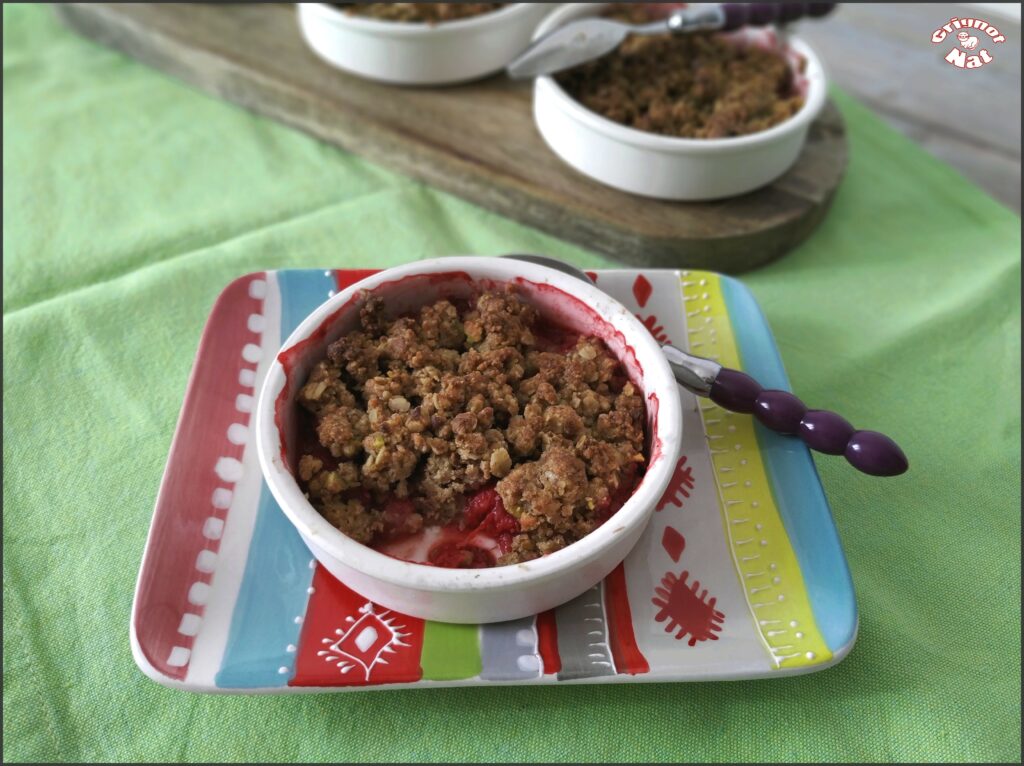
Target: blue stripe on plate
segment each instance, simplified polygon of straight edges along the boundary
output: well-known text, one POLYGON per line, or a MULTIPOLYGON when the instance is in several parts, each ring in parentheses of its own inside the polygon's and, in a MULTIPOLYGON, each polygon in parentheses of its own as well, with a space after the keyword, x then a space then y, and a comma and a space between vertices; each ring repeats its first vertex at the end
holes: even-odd
MULTIPOLYGON (((295 651, 288 652, 288 646, 297 644, 302 623, 295 620, 305 614, 313 573, 311 553, 278 506, 264 482, 262 488, 244 574, 235 608, 222 662, 214 683, 221 688, 263 688, 284 686, 294 674, 295 651)), ((327 299, 336 285, 332 273, 307 270, 286 270, 275 272, 281 303, 281 333, 282 343, 306 316, 327 299)))
MULTIPOLYGON (((857 622, 857 610, 851 577, 832 514, 809 450, 799 439, 780 435, 754 423, 760 449, 771 482, 776 503, 798 560, 818 627, 831 651, 835 652, 849 644, 854 638, 857 622)), ((768 325, 756 301, 748 289, 734 278, 721 277, 722 289, 744 370, 757 379, 765 388, 791 390, 781 359, 768 325)))

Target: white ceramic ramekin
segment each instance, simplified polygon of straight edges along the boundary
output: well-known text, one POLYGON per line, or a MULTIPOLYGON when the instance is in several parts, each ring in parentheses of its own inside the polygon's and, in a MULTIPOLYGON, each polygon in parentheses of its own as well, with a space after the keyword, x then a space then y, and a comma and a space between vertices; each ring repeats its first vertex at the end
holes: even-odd
POLYGON ((327 4, 315 3, 298 3, 299 25, 308 44, 325 61, 344 70, 370 79, 404 85, 441 85, 474 80, 501 70, 528 45, 534 29, 553 5, 549 3, 515 3, 490 13, 436 24, 386 21, 348 14, 327 4))
POLYGON ((543 611, 574 598, 609 574, 634 547, 667 485, 680 451, 682 420, 677 384, 659 346, 647 330, 625 307, 595 287, 547 267, 506 259, 478 257, 454 257, 416 262, 380 272, 344 290, 317 309, 290 336, 268 372, 257 406, 256 423, 258 453, 263 474, 273 495, 318 560, 341 581, 364 596, 388 608, 421 618, 458 623, 482 623, 514 619, 543 611), (580 541, 535 561, 486 569, 455 570, 410 563, 384 555, 345 536, 325 520, 307 500, 293 474, 295 396, 315 362, 323 356, 327 345, 357 326, 361 290, 386 297, 388 309, 398 314, 443 297, 469 297, 474 290, 507 283, 517 284, 521 295, 546 315, 575 330, 599 336, 619 358, 644 395, 648 414, 649 458, 646 473, 633 495, 610 520, 580 541))
MULTIPOLYGON (((552 150, 576 170, 604 184, 635 194, 669 200, 708 200, 738 195, 768 184, 788 170, 796 160, 804 144, 809 127, 826 101, 826 77, 818 56, 803 41, 789 37, 790 51, 806 61, 806 69, 800 76, 801 86, 806 88, 804 106, 789 119, 769 129, 749 135, 718 139, 690 139, 669 137, 630 128, 600 116, 567 95, 551 76, 537 78, 534 88, 534 114, 539 131, 552 150)), ((598 13, 606 3, 567 4, 550 14, 535 31, 536 38, 571 20, 598 13)))

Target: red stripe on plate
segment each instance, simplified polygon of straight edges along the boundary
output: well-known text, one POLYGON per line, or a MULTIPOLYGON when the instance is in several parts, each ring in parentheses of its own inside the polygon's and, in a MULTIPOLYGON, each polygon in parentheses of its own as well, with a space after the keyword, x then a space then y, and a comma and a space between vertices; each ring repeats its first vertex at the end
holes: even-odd
POLYGON ((318 564, 313 579, 313 590, 304 619, 299 642, 295 674, 288 685, 324 687, 377 685, 419 681, 422 675, 420 663, 424 631, 424 620, 393 612, 373 604, 337 580, 318 564))
POLYGON ((621 563, 605 580, 605 604, 608 624, 609 642, 617 672, 633 675, 650 672, 650 666, 638 648, 635 638, 625 578, 624 567, 621 563))
POLYGON ((256 365, 243 359, 243 348, 248 344, 260 345, 260 336, 248 328, 249 316, 263 313, 263 300, 250 294, 251 283, 262 280, 266 291, 266 275, 262 271, 234 280, 219 296, 208 319, 202 335, 158 495, 138 585, 132 619, 139 648, 152 667, 167 677, 184 680, 194 638, 178 632, 184 614, 203 615, 205 607, 188 599, 202 601, 213 574, 196 569, 196 560, 202 550, 219 551, 220 539, 208 539, 202 530, 212 516, 222 522, 228 510, 213 506, 214 491, 234 492, 234 480, 221 478, 216 471, 220 459, 241 460, 244 447, 228 440, 228 429, 234 422, 248 428, 251 413, 236 410, 237 398, 241 393, 254 398, 257 392, 239 382, 242 369, 254 370, 256 365), (175 648, 175 665, 169 662, 175 648))
POLYGON ((369 276, 378 273, 378 269, 354 269, 350 270, 334 270, 334 276, 338 291, 341 291, 369 276))
POLYGON ((557 674, 561 669, 561 660, 558 650, 557 627, 554 610, 549 610, 536 615, 536 628, 538 640, 538 650, 541 656, 543 664, 543 670, 545 674, 557 674))

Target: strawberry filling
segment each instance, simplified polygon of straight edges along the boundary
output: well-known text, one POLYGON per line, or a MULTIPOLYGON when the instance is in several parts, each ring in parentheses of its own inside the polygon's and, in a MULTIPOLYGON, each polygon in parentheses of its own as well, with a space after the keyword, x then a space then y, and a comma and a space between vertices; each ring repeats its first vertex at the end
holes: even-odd
POLYGON ((506 511, 499 495, 492 486, 477 491, 468 499, 461 519, 456 523, 441 527, 412 529, 419 517, 412 502, 408 500, 391 499, 385 506, 383 514, 385 529, 374 542, 374 548, 391 556, 413 562, 448 568, 482 568, 495 566, 498 556, 510 552, 513 538, 520 530, 518 521, 506 511))

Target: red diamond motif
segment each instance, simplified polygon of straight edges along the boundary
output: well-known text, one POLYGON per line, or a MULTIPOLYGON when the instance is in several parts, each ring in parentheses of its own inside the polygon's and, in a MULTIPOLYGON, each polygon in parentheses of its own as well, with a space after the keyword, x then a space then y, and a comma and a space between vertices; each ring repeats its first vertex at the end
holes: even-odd
POLYGON ((662 545, 674 562, 678 563, 685 547, 685 539, 682 534, 672 527, 666 527, 663 533, 662 541, 662 545))
POLYGON ((641 308, 645 306, 651 295, 653 290, 651 283, 641 274, 635 278, 632 290, 633 294, 641 308))

